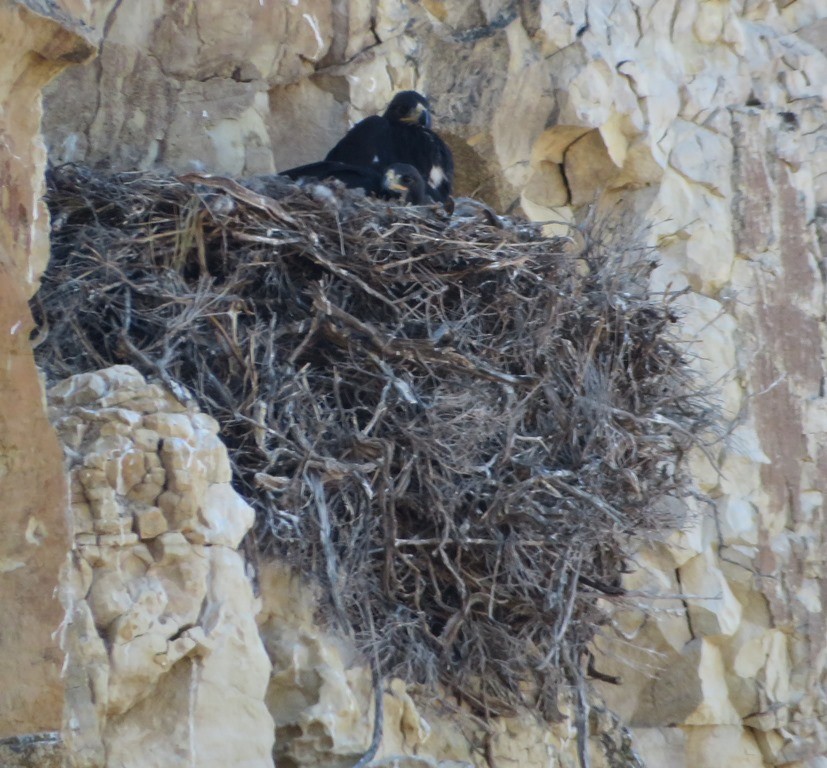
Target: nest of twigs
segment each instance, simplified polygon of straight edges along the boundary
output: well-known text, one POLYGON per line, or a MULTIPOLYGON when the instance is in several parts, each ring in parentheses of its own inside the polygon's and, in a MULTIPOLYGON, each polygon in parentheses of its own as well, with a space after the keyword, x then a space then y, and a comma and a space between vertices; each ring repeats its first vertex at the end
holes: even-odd
POLYGON ((282 555, 327 590, 330 617, 346 625, 383 673, 424 685, 440 684, 480 713, 493 714, 528 707, 552 715, 561 687, 580 678, 586 647, 605 618, 596 598, 618 593, 627 536, 656 536, 682 523, 662 500, 688 490, 683 458, 710 426, 711 412, 690 376, 683 348, 672 339, 672 297, 646 293, 652 256, 616 231, 585 232, 582 247, 542 236, 538 228, 515 220, 389 205, 346 190, 275 184, 266 198, 226 180, 180 179, 137 173, 115 175, 64 166, 51 173, 49 199, 53 217, 53 257, 33 308, 48 336, 38 349, 39 362, 52 379, 125 361, 190 395, 219 421, 233 461, 237 488, 257 509, 256 546, 282 555))

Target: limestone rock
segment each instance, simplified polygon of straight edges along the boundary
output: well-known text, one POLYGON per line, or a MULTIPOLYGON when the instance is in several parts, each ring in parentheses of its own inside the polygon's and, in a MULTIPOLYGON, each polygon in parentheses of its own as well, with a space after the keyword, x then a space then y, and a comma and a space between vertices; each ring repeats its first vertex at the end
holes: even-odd
POLYGON ((688 599, 688 611, 693 631, 705 636, 734 634, 741 620, 742 608, 729 586, 721 571, 716 567, 714 556, 708 550, 688 561, 679 571, 681 587, 688 594, 693 596, 688 599))
POLYGON ((66 739, 75 766, 123 765, 222 766, 232 763, 250 768, 272 766, 273 723, 264 703, 270 666, 255 625, 257 606, 237 545, 252 523, 252 512, 229 487, 226 450, 215 437, 216 423, 201 414, 183 411, 179 404, 126 365, 73 377, 49 390, 51 417, 60 436, 65 428, 73 446, 67 454, 74 520, 92 520, 77 531, 75 557, 67 564, 61 598, 67 611, 65 647, 67 659, 66 739), (162 466, 164 475, 147 483, 147 475, 162 466), (176 504, 167 510, 161 496, 174 495, 176 504), (137 487, 144 487, 139 501, 133 497, 137 487))
POLYGON ((4 184, 16 194, 0 200, 0 251, 3 255, 1 265, 10 271, 12 281, 27 299, 33 292, 48 257, 47 211, 41 198, 44 190, 42 174, 45 163, 44 148, 40 140, 41 106, 41 90, 67 66, 87 61, 94 53, 91 30, 46 0, 5 0, 0 6, 0 39, 4 52, 4 65, 0 71, 0 100, 5 105, 0 118, 0 135, 6 158, 4 184))
MULTIPOLYGON (((267 694, 268 705, 276 723, 276 763, 299 766, 351 765, 365 752, 372 736, 371 678, 366 664, 343 639, 315 622, 317 595, 310 585, 291 574, 288 567, 278 562, 263 562, 259 576, 263 606, 259 618, 260 630, 273 666, 267 694)), ((462 707, 436 693, 426 699, 409 695, 402 680, 387 680, 383 688, 384 727, 381 744, 373 765, 391 768, 469 768, 486 765, 486 758, 479 753, 479 743, 487 743, 489 759, 498 765, 518 761, 524 764, 569 768, 577 767, 576 734, 570 718, 554 724, 540 723, 529 714, 489 722, 489 734, 462 707)), ((616 719, 603 710, 599 733, 591 741, 596 766, 609 767, 607 743, 618 749, 630 738, 616 719)))
POLYGON ((54 596, 58 583, 58 572, 68 546, 65 516, 66 485, 60 469, 60 449, 44 414, 41 385, 33 361, 29 338, 33 322, 26 302, 35 290, 48 255, 48 215, 42 200, 45 153, 40 136, 41 89, 66 66, 86 60, 94 52, 85 30, 57 7, 41 0, 0 1, 0 178, 0 360, 0 490, 3 537, 0 541, 0 609, 5 618, 0 637, 0 738, 60 729, 63 684, 59 676, 63 659, 55 635, 61 620, 61 609, 54 596))
POLYGON ((359 663, 345 642, 318 626, 314 620, 315 605, 313 592, 299 579, 293 579, 287 567, 272 563, 264 566, 260 575, 263 604, 259 620, 260 630, 273 668, 267 692, 267 703, 276 725, 276 762, 288 761, 297 765, 311 765, 321 758, 338 763, 355 762, 367 748, 371 738, 368 712, 372 710, 370 676, 363 663, 359 663))
MULTIPOLYGON (((160 508, 153 506, 136 506, 134 511, 135 527, 141 539, 153 539, 168 530, 168 524, 160 508)), ((158 495, 160 495, 160 485, 158 488, 158 495)))
POLYGON ((736 725, 714 725, 700 728, 693 728, 685 730, 687 737, 686 746, 687 766, 700 765, 725 765, 737 768, 763 768, 767 765, 764 761, 760 748, 751 732, 736 725))

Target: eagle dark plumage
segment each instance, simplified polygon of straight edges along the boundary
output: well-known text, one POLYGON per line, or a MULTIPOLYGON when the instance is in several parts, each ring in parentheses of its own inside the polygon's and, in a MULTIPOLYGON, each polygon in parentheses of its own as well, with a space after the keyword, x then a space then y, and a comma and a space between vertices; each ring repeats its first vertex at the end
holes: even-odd
POLYGON ((391 200, 398 200, 416 205, 426 204, 429 200, 425 183, 420 173, 412 165, 403 163, 392 163, 385 169, 372 165, 357 165, 335 161, 326 160, 282 171, 280 175, 296 180, 301 179, 316 179, 322 181, 326 179, 336 179, 349 188, 361 188, 368 194, 391 200))
POLYGON ((446 202, 452 191, 454 165, 451 151, 447 145, 431 128, 431 116, 427 99, 415 91, 402 91, 395 95, 383 115, 374 115, 359 122, 345 135, 327 155, 326 160, 340 162, 358 166, 376 166, 383 168, 395 163, 407 163, 416 168, 426 183, 428 196, 436 202, 446 202))

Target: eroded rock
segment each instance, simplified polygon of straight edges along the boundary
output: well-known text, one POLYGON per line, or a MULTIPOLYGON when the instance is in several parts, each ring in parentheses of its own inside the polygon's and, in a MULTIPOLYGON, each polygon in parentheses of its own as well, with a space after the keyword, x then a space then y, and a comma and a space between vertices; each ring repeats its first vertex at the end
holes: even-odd
POLYGON ((71 518, 78 520, 72 556, 65 569, 62 599, 67 612, 65 634, 68 687, 66 706, 67 743, 75 765, 170 766, 272 766, 273 723, 264 702, 270 666, 255 624, 257 604, 237 545, 252 523, 252 510, 231 490, 226 450, 216 436, 218 424, 204 415, 184 410, 175 400, 125 365, 72 377, 49 390, 50 417, 58 433, 72 443, 65 460, 72 488, 71 518))
POLYGON ((0 633, 0 737, 60 730, 63 682, 59 677, 63 659, 54 633, 61 621, 61 609, 54 595, 58 582, 58 572, 69 544, 65 517, 66 485, 60 469, 60 448, 45 417, 41 386, 34 363, 29 337, 33 324, 27 301, 35 290, 48 256, 48 213, 42 200, 45 151, 40 137, 41 89, 66 66, 87 60, 95 52, 86 30, 52 4, 36 0, 0 1, 0 180, 0 392, 0 512, 3 534, 0 543, 0 604, 4 628, 0 633))

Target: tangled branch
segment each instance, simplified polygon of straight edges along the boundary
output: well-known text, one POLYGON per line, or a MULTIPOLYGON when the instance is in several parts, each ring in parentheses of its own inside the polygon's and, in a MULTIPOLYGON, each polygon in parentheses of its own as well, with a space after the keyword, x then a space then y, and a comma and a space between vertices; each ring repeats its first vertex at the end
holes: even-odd
POLYGON ((53 258, 34 309, 48 336, 38 349, 40 364, 52 378, 126 361, 191 395, 219 421, 234 464, 236 488, 257 508, 256 544, 261 552, 281 555, 328 590, 331 620, 344 622, 382 674, 425 685, 440 684, 482 714, 497 714, 528 706, 553 716, 560 687, 581 682, 588 643, 605 618, 595 597, 618 592, 626 536, 649 537, 681 525, 675 506, 661 503, 687 491, 684 457, 708 432, 714 414, 689 373, 685 351, 672 337, 674 296, 650 296, 645 285, 654 260, 620 230, 592 228, 576 252, 523 221, 452 217, 432 208, 397 207, 345 190, 273 182, 266 195, 225 180, 100 173, 69 166, 52 172, 49 197, 53 218, 53 258))

